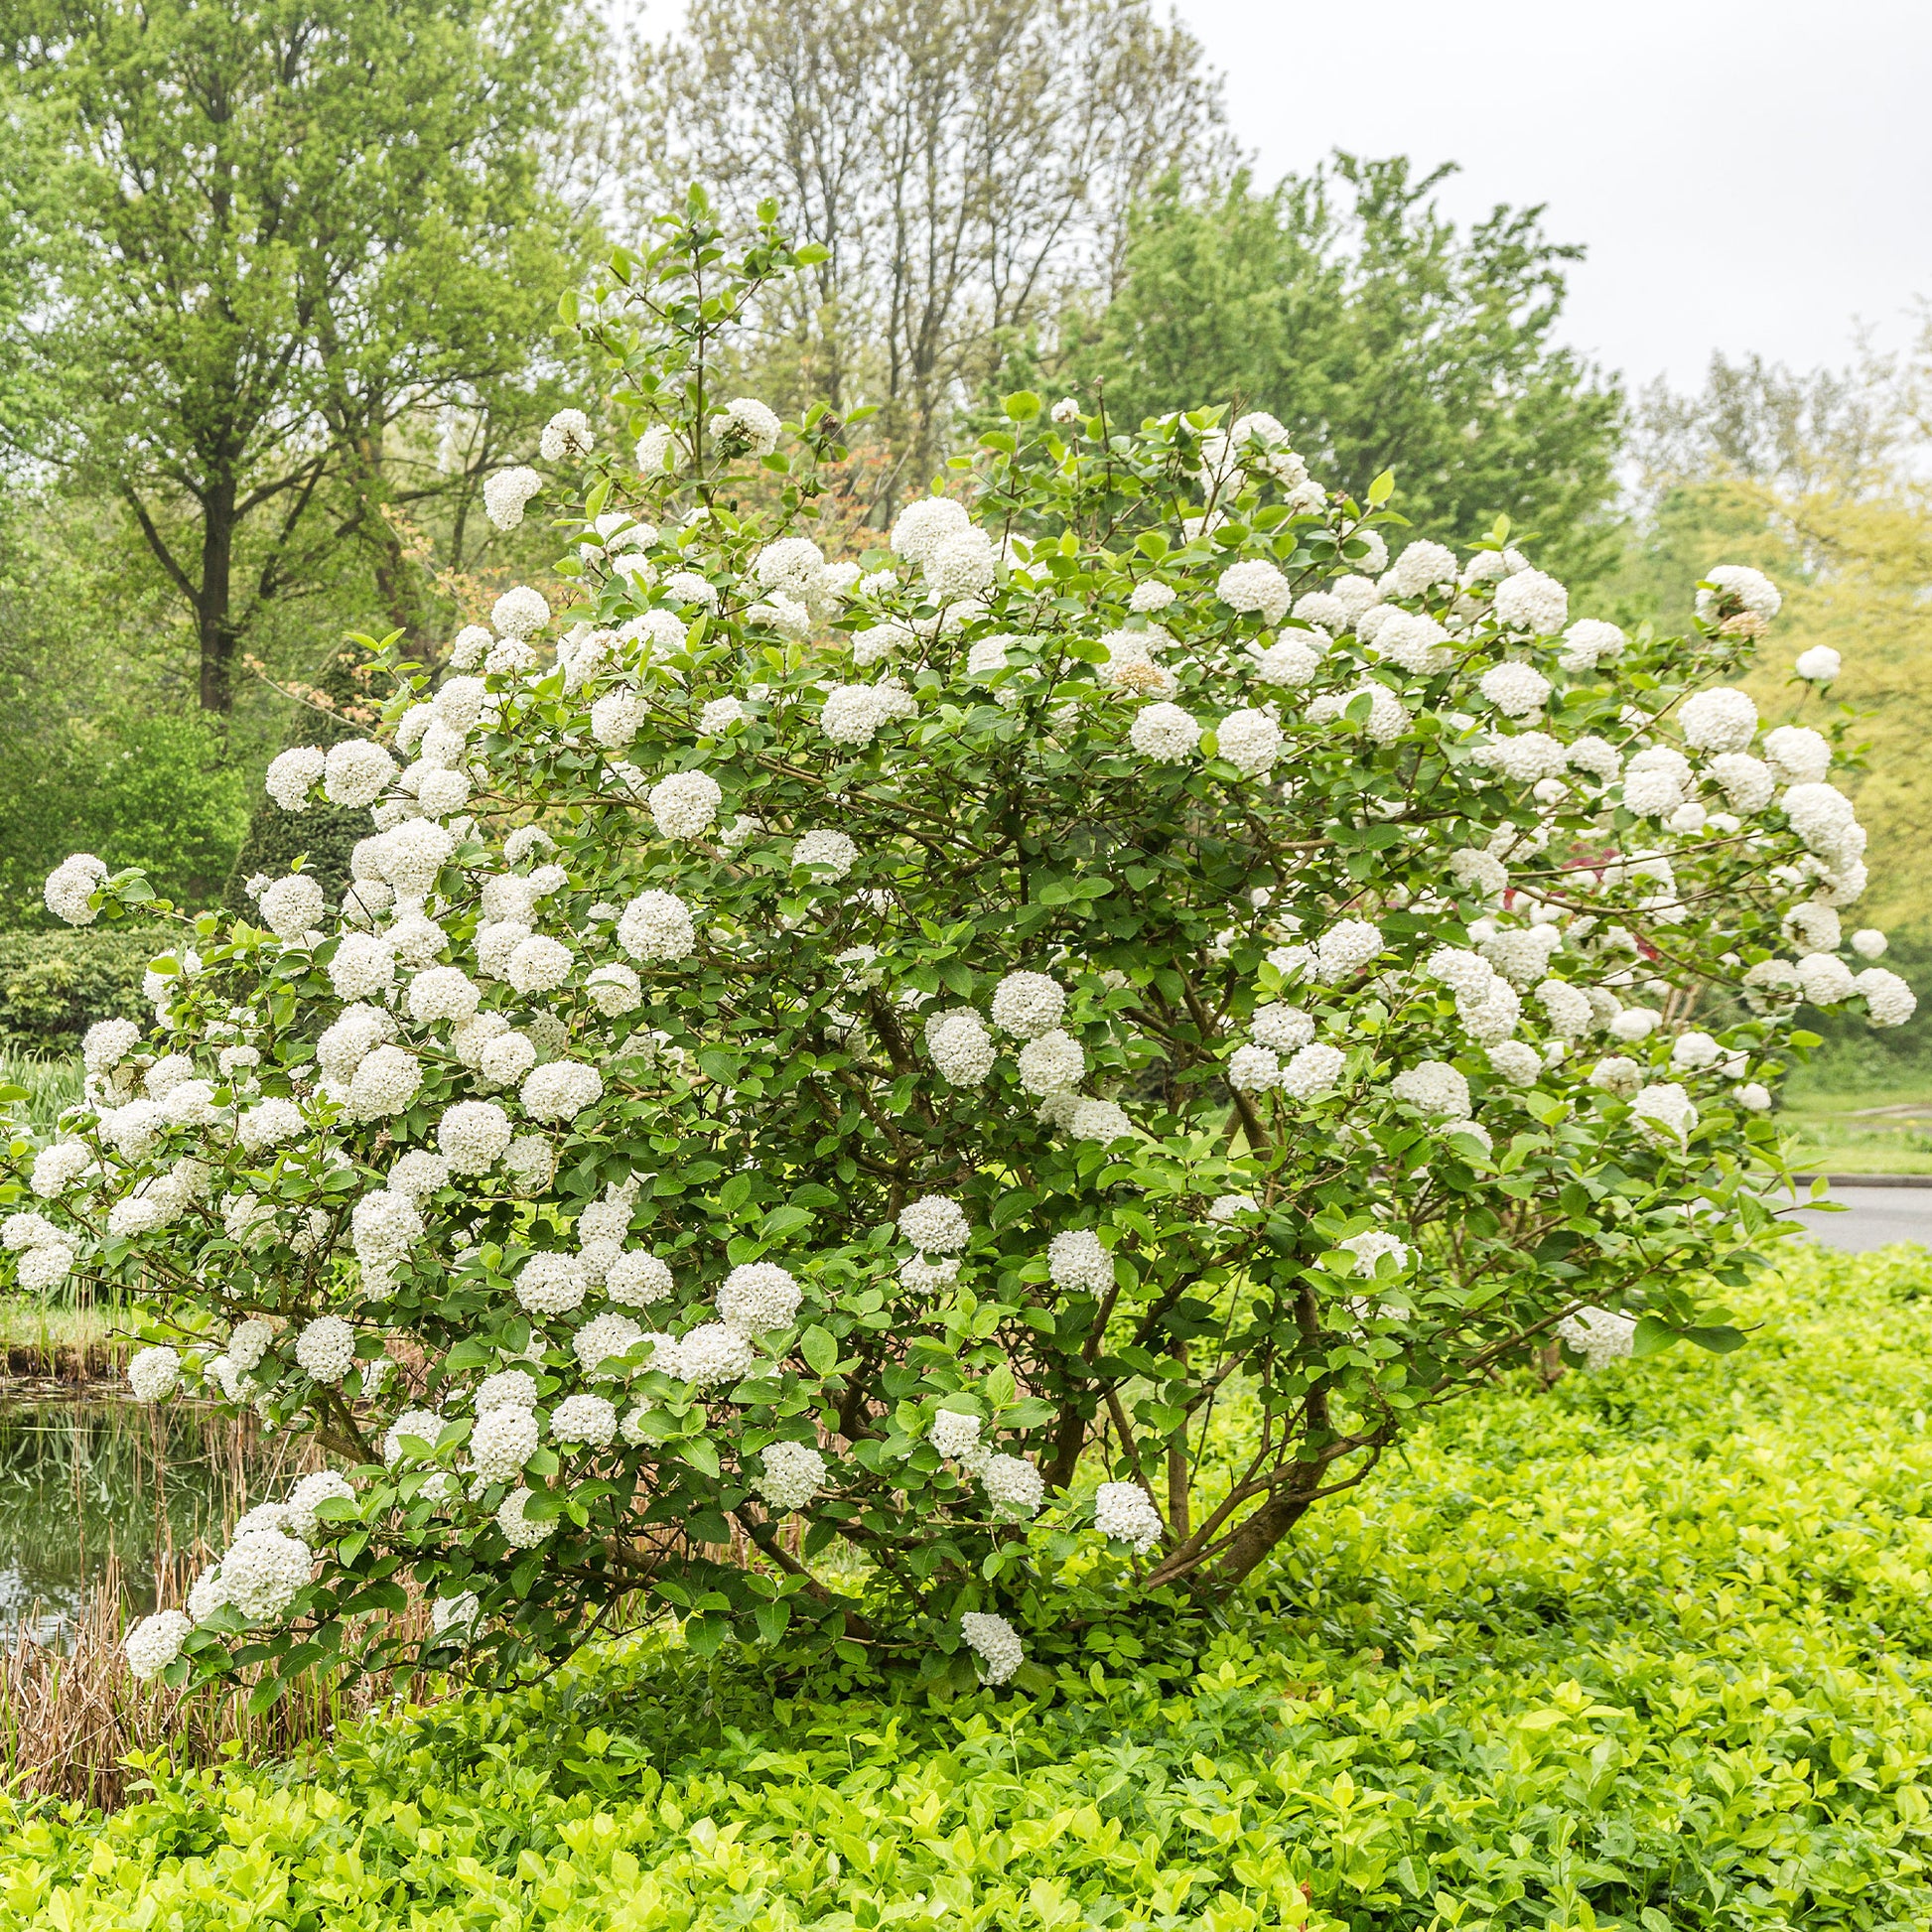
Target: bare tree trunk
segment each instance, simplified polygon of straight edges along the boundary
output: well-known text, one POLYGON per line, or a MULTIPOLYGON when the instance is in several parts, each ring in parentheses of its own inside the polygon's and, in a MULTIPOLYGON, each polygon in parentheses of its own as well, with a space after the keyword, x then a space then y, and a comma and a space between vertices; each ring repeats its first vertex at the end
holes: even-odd
POLYGON ((231 613, 231 580, 236 517, 236 489, 232 479, 223 479, 202 499, 203 525, 201 579, 195 600, 200 656, 200 703, 203 710, 226 715, 232 708, 232 665, 238 639, 231 613))

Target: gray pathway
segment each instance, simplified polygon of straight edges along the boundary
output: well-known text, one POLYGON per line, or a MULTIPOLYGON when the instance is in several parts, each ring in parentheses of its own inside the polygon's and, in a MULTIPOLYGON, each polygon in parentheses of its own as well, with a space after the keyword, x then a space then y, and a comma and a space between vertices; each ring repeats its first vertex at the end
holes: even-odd
POLYGON ((1798 1207, 1787 1217, 1801 1221, 1823 1244, 1854 1253, 1901 1242, 1918 1242, 1932 1249, 1932 1175, 1924 1185, 1894 1186, 1863 1185, 1849 1182, 1831 1184, 1830 1199, 1844 1204, 1845 1212, 1821 1212, 1808 1207, 1798 1207))

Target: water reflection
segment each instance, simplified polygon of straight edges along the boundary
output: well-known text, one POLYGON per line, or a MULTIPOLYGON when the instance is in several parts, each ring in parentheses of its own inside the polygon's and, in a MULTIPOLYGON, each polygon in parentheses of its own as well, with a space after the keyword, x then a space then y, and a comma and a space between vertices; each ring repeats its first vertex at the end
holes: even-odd
POLYGON ((266 1496, 277 1479, 278 1449, 263 1445, 252 1425, 220 1418, 192 1403, 152 1406, 111 1399, 37 1394, 24 1398, 0 1395, 0 1634, 30 1627, 37 1636, 54 1637, 112 1564, 121 1576, 131 1612, 153 1609, 157 1568, 207 1542, 219 1546, 223 1530, 253 1495, 266 1496))

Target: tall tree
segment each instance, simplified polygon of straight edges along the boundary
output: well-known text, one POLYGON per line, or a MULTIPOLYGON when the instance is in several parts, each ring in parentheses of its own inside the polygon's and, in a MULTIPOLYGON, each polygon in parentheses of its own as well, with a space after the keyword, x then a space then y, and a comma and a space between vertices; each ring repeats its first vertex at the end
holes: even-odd
POLYGON ((1539 208, 1501 207, 1465 232, 1443 212, 1434 197, 1449 167, 1419 175, 1405 158, 1366 160, 1338 153, 1330 164, 1258 194, 1243 175, 1207 199, 1170 177, 1137 215, 1125 251, 1123 284, 1105 306, 1069 316, 1055 374, 1086 389, 1104 384, 1109 413, 1126 424, 1176 405, 1231 402, 1277 415, 1322 480, 1358 490, 1385 467, 1394 469, 1402 512, 1436 533, 1467 539, 1488 528, 1499 511, 1545 536, 1540 556, 1573 571, 1588 568, 1602 552, 1601 518, 1613 495, 1620 404, 1617 389, 1554 340, 1569 264, 1583 252, 1545 237, 1539 208))
POLYGON ((1223 156, 1217 88, 1184 27, 1159 24, 1146 0, 726 0, 693 11, 684 33, 641 55, 641 98, 653 132, 637 149, 657 158, 638 191, 656 200, 667 176, 719 183, 728 208, 745 218, 760 196, 776 194, 799 237, 825 247, 825 259, 771 312, 770 359, 795 370, 798 396, 824 394, 836 408, 873 400, 897 462, 881 471, 884 492, 926 480, 943 452, 949 415, 982 387, 1008 342, 1060 304, 1071 285, 1110 287, 1117 274, 1129 207, 1166 171, 1194 176, 1223 156))
POLYGON ((559 0, 16 0, 1 41, 16 110, 51 142, 52 166, 12 185, 35 229, 46 299, 14 320, 7 347, 63 406, 6 423, 15 447, 121 500, 195 628, 201 706, 221 713, 232 705, 236 656, 266 610, 328 581, 349 545, 365 551, 394 619, 410 584, 383 506, 448 492, 501 459, 504 403, 513 426, 540 407, 528 394, 557 300, 582 257, 580 223, 545 187, 537 141, 569 112, 586 70, 586 35, 559 0), (450 409, 484 427, 451 460, 427 426, 450 409))

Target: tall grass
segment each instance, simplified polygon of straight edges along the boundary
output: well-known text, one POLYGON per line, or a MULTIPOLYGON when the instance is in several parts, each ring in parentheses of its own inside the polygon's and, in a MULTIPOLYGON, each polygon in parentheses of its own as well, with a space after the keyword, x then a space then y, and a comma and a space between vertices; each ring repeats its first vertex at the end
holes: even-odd
POLYGON ((82 1063, 73 1057, 47 1057, 0 1052, 0 1085, 24 1088, 29 1098, 13 1105, 16 1120, 44 1138, 54 1133, 59 1114, 81 1098, 82 1063))
MULTIPOLYGON (((247 1709, 256 1674, 246 1672, 236 1682, 184 1692, 142 1683, 129 1672, 122 1646, 129 1620, 123 1578, 111 1559, 91 1587, 82 1611, 67 1624, 61 1649, 35 1639, 24 1625, 0 1657, 0 1781, 18 1792, 111 1809, 125 1801, 154 1767, 201 1768, 236 1761, 256 1766, 326 1741, 340 1725, 395 1699, 403 1688, 388 1672, 342 1686, 304 1679, 262 1714, 247 1709)), ((178 1607, 206 1556, 173 1553, 159 1571, 163 1606, 178 1607)), ((407 1614, 412 1635, 427 1632, 427 1607, 418 1601, 407 1614)), ((420 1703, 423 1688, 416 1684, 410 1694, 420 1703)))

